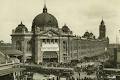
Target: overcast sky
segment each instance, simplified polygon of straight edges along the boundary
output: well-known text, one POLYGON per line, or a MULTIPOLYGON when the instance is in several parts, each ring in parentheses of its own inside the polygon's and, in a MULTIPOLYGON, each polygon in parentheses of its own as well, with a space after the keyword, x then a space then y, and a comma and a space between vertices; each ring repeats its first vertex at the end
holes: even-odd
MULTIPOLYGON (((103 16, 103 20, 104 19, 107 31, 107 35, 110 39, 111 44, 116 42, 116 34, 119 35, 118 32, 119 27, 120 29, 120 0, 46 0, 46 4, 48 9, 48 13, 52 14, 53 15, 57 18, 59 25, 59 27, 61 27, 65 24, 67 24, 72 31, 76 34, 80 35, 81 36, 83 35, 85 31, 88 31, 93 32, 98 38, 99 29, 99 25, 102 19, 103 16)), ((0 0, 0 36, 0 40, 4 40, 6 42, 11 42, 11 39, 10 34, 12 33, 12 29, 15 29, 21 21, 25 24, 28 29, 31 30, 32 21, 36 15, 37 15, 43 12, 42 11, 44 4, 44 0, 0 0)))

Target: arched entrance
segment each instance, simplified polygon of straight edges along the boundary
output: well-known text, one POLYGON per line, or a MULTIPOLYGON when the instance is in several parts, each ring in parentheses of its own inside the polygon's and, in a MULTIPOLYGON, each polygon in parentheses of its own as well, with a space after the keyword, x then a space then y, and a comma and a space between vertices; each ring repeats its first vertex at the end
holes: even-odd
POLYGON ((58 62, 58 55, 56 51, 44 51, 43 54, 43 62, 58 62))

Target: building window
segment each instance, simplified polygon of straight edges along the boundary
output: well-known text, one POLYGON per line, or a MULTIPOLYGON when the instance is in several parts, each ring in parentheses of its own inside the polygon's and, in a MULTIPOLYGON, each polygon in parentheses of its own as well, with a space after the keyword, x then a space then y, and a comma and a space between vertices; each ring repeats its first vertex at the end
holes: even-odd
POLYGON ((27 51, 31 51, 31 41, 28 41, 27 44, 27 51))
POLYGON ((67 42, 63 41, 63 45, 64 44, 67 42))
POLYGON ((54 40, 52 38, 51 43, 54 43, 54 40))
POLYGON ((58 41, 56 38, 55 40, 56 44, 58 41))
POLYGON ((47 39, 47 43, 50 43, 50 41, 51 40, 47 39))
POLYGON ((43 39, 43 43, 45 43, 45 39, 43 39))
POLYGON ((63 46, 64 51, 66 49, 64 45, 63 46))
POLYGON ((66 43, 67 42, 63 41, 63 49, 66 50, 66 43))
POLYGON ((16 41, 16 49, 22 51, 22 45, 21 41, 16 41))

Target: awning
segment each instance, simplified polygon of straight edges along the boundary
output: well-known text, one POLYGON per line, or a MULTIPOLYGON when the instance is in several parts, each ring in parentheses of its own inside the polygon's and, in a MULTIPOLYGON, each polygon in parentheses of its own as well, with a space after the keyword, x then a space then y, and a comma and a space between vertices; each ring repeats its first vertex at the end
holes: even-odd
POLYGON ((15 72, 19 72, 25 70, 25 68, 10 68, 6 69, 0 70, 0 76, 8 75, 9 74, 15 72))
POLYGON ((58 58, 58 56, 56 52, 54 51, 45 51, 43 54, 43 58, 58 58))
POLYGON ((7 49, 5 50, 1 50, 4 54, 11 55, 22 56, 23 54, 23 52, 19 50, 13 49, 7 49))

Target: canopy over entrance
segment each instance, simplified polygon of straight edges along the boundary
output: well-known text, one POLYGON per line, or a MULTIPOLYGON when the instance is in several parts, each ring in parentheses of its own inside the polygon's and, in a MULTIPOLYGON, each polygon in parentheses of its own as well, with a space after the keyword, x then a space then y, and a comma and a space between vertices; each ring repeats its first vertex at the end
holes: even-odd
POLYGON ((58 55, 56 51, 45 51, 43 54, 43 62, 58 62, 58 55))

